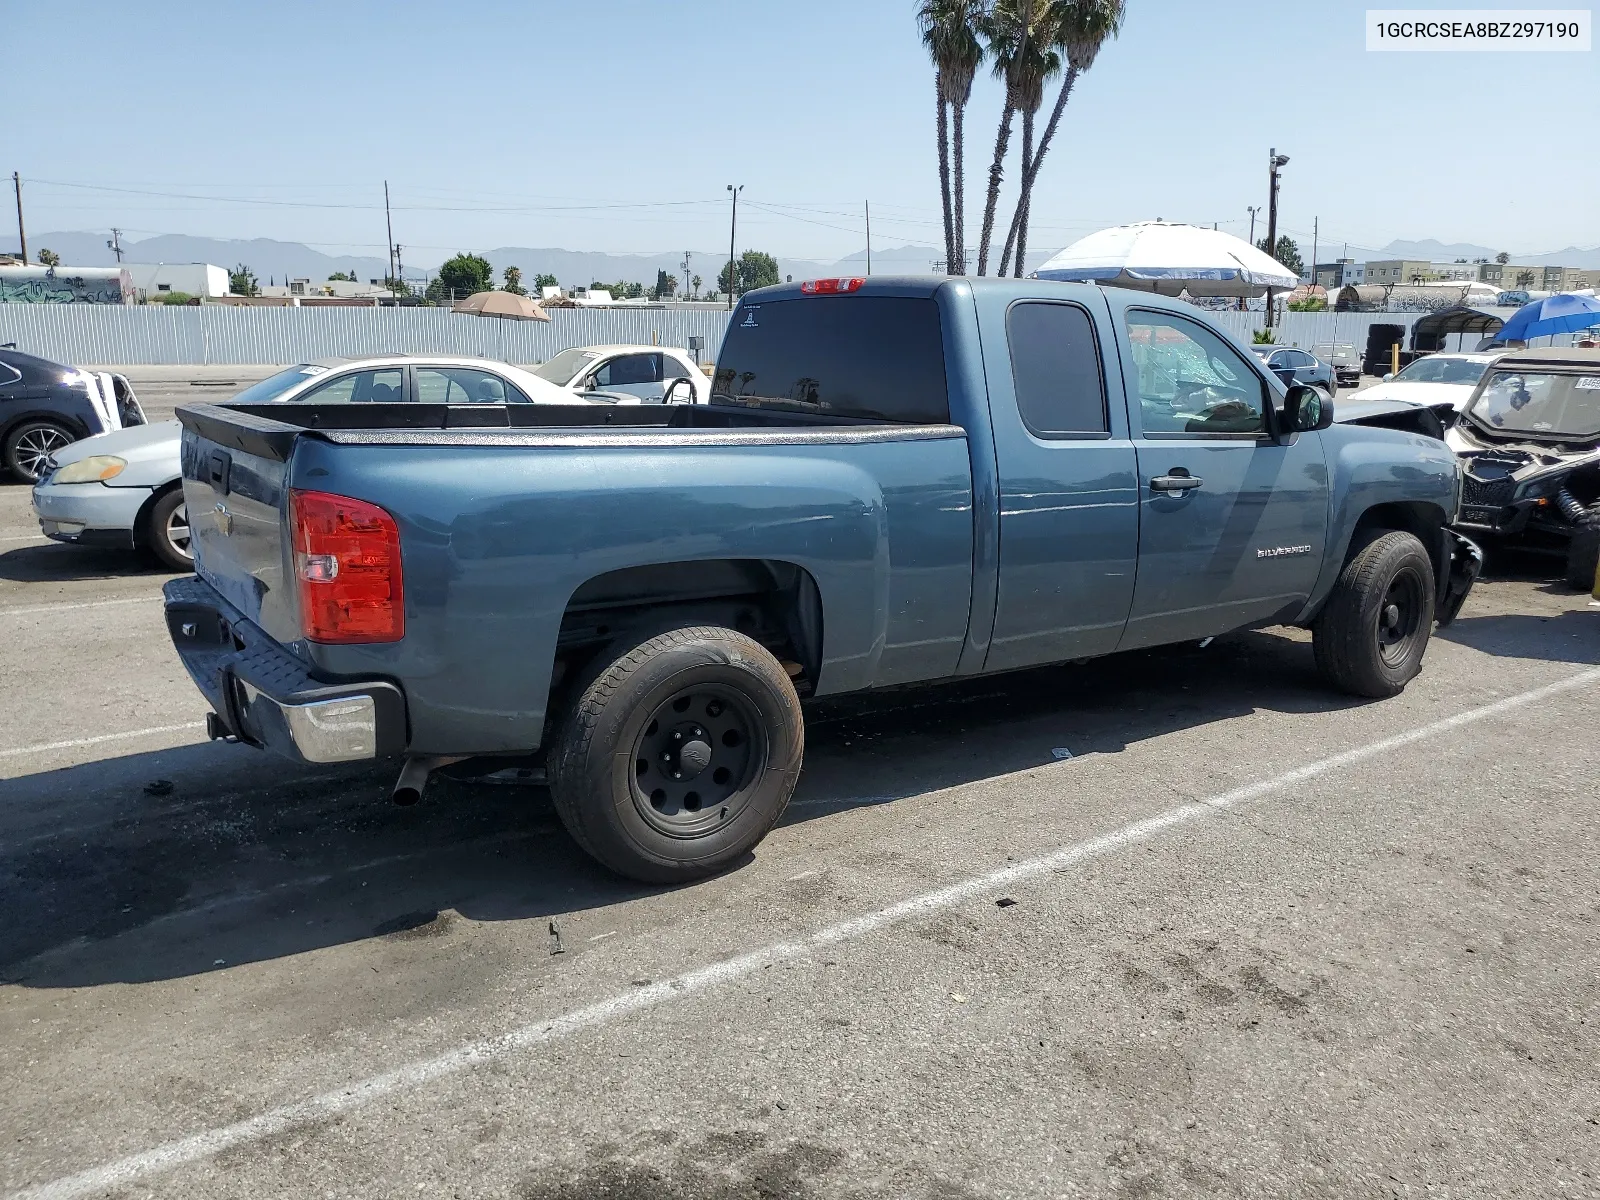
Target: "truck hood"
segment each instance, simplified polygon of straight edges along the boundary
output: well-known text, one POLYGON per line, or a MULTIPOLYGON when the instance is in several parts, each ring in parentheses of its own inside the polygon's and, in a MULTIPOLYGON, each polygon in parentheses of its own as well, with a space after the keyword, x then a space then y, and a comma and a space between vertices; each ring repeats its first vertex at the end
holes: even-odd
POLYGON ((1353 394, 1349 399, 1362 401, 1385 400, 1400 400, 1422 405, 1433 405, 1446 402, 1458 412, 1471 396, 1475 388, 1475 384, 1461 384, 1390 381, 1367 388, 1353 394))

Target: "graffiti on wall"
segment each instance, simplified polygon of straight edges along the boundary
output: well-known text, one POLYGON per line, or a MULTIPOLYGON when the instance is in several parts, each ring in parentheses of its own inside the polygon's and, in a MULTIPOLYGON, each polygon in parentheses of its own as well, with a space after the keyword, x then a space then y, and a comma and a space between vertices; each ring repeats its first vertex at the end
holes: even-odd
POLYGON ((121 305, 127 302, 129 287, 126 273, 110 269, 87 271, 59 270, 51 268, 16 267, 0 269, 0 303, 49 304, 106 304, 121 305))

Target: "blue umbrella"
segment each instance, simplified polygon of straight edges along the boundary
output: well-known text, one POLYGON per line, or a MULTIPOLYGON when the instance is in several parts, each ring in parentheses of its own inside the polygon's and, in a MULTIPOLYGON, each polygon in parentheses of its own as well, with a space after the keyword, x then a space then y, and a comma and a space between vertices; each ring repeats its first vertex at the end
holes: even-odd
POLYGON ((1600 324, 1600 301, 1593 297, 1570 294, 1557 294, 1522 306, 1506 323, 1497 335, 1499 339, 1525 341, 1538 337, 1586 329, 1600 324))

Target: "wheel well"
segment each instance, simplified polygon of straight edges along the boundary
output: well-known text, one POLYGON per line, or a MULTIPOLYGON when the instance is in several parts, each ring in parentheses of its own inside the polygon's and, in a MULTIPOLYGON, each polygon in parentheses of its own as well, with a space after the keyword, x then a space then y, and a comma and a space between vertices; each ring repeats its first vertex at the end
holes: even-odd
POLYGON ((803 694, 814 688, 820 671, 822 650, 822 611, 820 593, 810 572, 792 563, 763 559, 687 560, 643 565, 610 572, 585 582, 570 597, 561 621, 553 686, 570 679, 603 648, 626 639, 640 641, 666 626, 697 621, 722 625, 745 633, 783 659, 800 667, 794 682, 803 694))
POLYGON ((152 508, 163 496, 176 489, 182 489, 182 477, 155 487, 139 508, 134 520, 132 535, 136 545, 143 545, 143 531, 152 508))
POLYGON ((48 410, 26 412, 15 416, 0 427, 0 445, 3 445, 17 427, 30 421, 45 421, 63 428, 73 434, 75 440, 81 440, 89 435, 87 428, 76 418, 48 410))
POLYGON ((1445 513, 1436 505, 1422 501, 1400 501, 1375 505, 1364 511, 1354 527, 1342 561, 1347 561, 1376 536, 1383 532, 1398 530, 1411 533, 1419 539, 1433 563, 1436 582, 1448 573, 1448 551, 1441 533, 1445 525, 1445 513))

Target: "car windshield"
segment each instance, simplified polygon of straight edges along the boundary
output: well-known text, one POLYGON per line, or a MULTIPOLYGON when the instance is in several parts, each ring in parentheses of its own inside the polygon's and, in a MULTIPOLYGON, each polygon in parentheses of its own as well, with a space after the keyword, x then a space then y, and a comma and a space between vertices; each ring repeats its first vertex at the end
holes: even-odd
POLYGON ((286 369, 260 381, 232 397, 229 403, 260 403, 276 400, 292 388, 325 372, 328 368, 312 364, 303 364, 286 369))
POLYGON ((1394 382, 1440 383, 1447 384, 1476 385, 1490 364, 1484 362, 1458 358, 1426 357, 1414 361, 1394 377, 1394 382))
POLYGON ((1585 375, 1497 370, 1492 374, 1487 385, 1468 410, 1469 416, 1484 426, 1494 430, 1540 437, 1593 437, 1600 434, 1600 374, 1585 375))
POLYGON ((549 360, 533 369, 533 373, 559 386, 565 386, 578 376, 583 369, 598 356, 593 352, 574 348, 561 351, 549 360))

